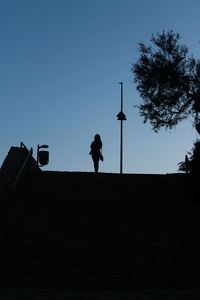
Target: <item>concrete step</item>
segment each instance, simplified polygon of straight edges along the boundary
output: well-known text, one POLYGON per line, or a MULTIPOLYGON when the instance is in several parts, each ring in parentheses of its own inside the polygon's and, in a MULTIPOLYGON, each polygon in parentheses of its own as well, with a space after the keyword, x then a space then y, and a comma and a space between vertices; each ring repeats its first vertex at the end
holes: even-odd
POLYGON ((0 237, 1 241, 0 254, 0 284, 8 285, 19 284, 30 286, 31 282, 37 286, 41 284, 66 286, 70 284, 77 287, 84 281, 89 286, 94 283, 98 286, 135 286, 173 286, 195 285, 200 277, 200 237, 199 204, 186 197, 188 189, 182 190, 183 185, 187 187, 186 177, 177 175, 128 175, 123 177, 113 174, 98 174, 99 176, 92 174, 48 172, 41 172, 41 174, 32 175, 24 181, 18 194, 14 196, 0 197, 0 237))

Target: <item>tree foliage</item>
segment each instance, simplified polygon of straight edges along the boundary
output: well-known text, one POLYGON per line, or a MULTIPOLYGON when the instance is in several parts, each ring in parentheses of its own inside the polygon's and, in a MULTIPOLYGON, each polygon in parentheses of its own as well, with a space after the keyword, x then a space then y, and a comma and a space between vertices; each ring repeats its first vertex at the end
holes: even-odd
POLYGON ((143 43, 139 43, 140 56, 137 63, 133 63, 132 70, 137 84, 137 88, 143 100, 142 104, 138 106, 140 113, 144 118, 145 124, 148 120, 151 123, 153 130, 158 131, 161 127, 170 128, 174 127, 177 123, 191 115, 194 117, 194 122, 195 126, 199 123, 200 101, 200 61, 195 59, 188 54, 188 48, 184 45, 180 44, 180 35, 176 34, 172 31, 166 32, 162 32, 152 36, 149 47, 143 43))

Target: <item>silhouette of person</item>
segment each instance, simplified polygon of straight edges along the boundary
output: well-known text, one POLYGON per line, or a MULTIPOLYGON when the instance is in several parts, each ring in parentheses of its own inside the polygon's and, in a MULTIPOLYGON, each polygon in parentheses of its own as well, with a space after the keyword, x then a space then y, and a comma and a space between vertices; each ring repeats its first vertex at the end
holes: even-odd
POLYGON ((99 134, 96 134, 94 137, 94 139, 90 146, 91 150, 89 154, 93 157, 92 158, 94 165, 94 169, 95 173, 98 173, 99 167, 99 160, 103 161, 103 156, 101 152, 102 147, 102 143, 101 138, 99 134))

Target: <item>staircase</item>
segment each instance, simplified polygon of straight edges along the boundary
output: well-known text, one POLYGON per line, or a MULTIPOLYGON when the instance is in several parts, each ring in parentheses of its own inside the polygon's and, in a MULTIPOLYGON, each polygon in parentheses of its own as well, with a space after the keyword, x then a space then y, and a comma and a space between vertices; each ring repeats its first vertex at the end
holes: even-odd
POLYGON ((188 177, 180 174, 168 175, 142 175, 136 174, 128 175, 59 172, 42 172, 38 174, 27 176, 22 185, 18 195, 2 197, 0 204, 0 234, 1 238, 0 257, 0 287, 31 287, 88 289, 137 288, 192 288, 199 287, 200 269, 200 236, 199 203, 191 201, 188 184, 188 177))
POLYGON ((4 160, 0 170, 0 189, 1 191, 5 191, 7 189, 14 191, 16 190, 17 186, 20 182, 22 176, 27 174, 27 173, 40 170, 35 159, 32 156, 32 147, 29 151, 21 141, 20 147, 11 147, 7 155, 4 160))

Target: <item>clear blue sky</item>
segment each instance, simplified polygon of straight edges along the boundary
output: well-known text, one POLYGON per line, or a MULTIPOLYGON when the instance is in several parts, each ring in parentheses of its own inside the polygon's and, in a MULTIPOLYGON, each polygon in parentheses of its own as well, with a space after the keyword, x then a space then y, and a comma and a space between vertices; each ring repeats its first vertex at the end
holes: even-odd
POLYGON ((181 34, 183 43, 189 46, 191 52, 198 59, 200 55, 200 16, 200 0, 49 0, 0 0, 0 99, 1 107, 0 156, 1 164, 11 146, 17 146, 22 140, 28 148, 33 147, 35 156, 37 144, 48 144, 50 148, 50 164, 43 169, 70 171, 94 171, 89 151, 90 144, 95 134, 99 132, 103 141, 103 152, 105 160, 100 167, 101 172, 119 172, 119 136, 120 124, 115 117, 120 109, 120 90, 119 81, 124 81, 124 111, 127 116, 127 120, 124 124, 124 173, 172 173, 177 171, 177 163, 184 159, 186 152, 190 150, 197 135, 192 126, 192 119, 179 124, 172 132, 164 130, 157 134, 153 132, 148 124, 143 124, 143 120, 134 105, 140 103, 140 98, 133 80, 133 75, 130 71, 132 62, 136 62, 139 55, 138 50, 138 41, 148 42, 153 32, 172 29, 181 34))

